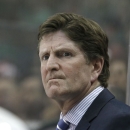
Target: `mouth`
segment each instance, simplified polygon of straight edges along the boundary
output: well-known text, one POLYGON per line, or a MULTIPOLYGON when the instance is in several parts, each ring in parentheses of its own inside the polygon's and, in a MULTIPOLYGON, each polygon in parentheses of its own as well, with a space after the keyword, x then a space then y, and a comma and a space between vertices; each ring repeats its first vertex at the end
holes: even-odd
POLYGON ((60 76, 55 76, 57 77, 53 77, 49 78, 48 82, 54 80, 59 80, 64 78, 60 76))
POLYGON ((63 78, 51 78, 47 81, 56 80, 58 80, 63 78))

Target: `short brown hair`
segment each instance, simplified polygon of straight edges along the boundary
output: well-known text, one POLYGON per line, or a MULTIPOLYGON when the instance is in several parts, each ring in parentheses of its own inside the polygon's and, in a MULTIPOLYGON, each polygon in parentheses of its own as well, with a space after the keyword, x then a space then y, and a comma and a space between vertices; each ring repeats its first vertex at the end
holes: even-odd
POLYGON ((107 36, 98 24, 92 20, 84 18, 85 17, 76 14, 70 13, 59 13, 52 16, 48 19, 40 26, 39 31, 38 37, 39 43, 43 36, 53 32, 55 32, 59 30, 63 31, 68 37, 69 38, 77 44, 84 52, 87 56, 87 57, 90 62, 98 58, 103 57, 104 61, 104 63, 102 71, 98 78, 99 81, 102 86, 106 87, 108 86, 107 81, 109 77, 110 73, 109 72, 109 65, 108 46, 108 40, 107 36))

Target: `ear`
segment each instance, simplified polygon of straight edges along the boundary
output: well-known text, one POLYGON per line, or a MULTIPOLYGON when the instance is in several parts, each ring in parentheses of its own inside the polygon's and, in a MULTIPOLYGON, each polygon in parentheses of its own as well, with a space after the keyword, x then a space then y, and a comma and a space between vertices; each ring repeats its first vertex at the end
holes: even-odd
POLYGON ((104 60, 101 56, 100 58, 98 58, 91 62, 92 66, 91 75, 91 80, 92 84, 96 79, 97 81, 98 77, 100 74, 102 70, 104 64, 104 60))

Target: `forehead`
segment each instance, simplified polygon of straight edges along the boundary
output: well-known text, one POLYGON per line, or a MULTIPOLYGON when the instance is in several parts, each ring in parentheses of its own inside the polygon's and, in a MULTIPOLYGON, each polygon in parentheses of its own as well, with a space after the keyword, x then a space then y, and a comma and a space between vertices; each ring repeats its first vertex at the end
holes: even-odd
POLYGON ((56 32, 50 33, 43 36, 40 42, 41 43, 45 42, 44 43, 48 42, 52 42, 51 43, 56 41, 56 42, 61 41, 65 42, 63 41, 70 41, 70 39, 66 36, 64 32, 60 31, 58 31, 56 32))
POLYGON ((39 44, 39 52, 40 52, 46 49, 47 48, 51 48, 55 49, 60 48, 68 48, 72 49, 70 48, 74 49, 78 51, 80 50, 78 46, 77 46, 75 42, 69 39, 64 32, 60 31, 57 32, 48 34, 48 35, 43 36, 39 44))

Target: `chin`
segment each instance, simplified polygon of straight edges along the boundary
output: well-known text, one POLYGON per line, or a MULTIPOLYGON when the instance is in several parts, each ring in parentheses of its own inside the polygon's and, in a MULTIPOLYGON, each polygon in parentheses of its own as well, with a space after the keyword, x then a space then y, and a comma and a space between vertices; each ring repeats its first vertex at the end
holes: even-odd
POLYGON ((53 99, 54 98, 55 98, 59 95, 58 90, 60 90, 56 87, 51 88, 53 87, 49 88, 49 89, 46 93, 48 97, 53 99))

